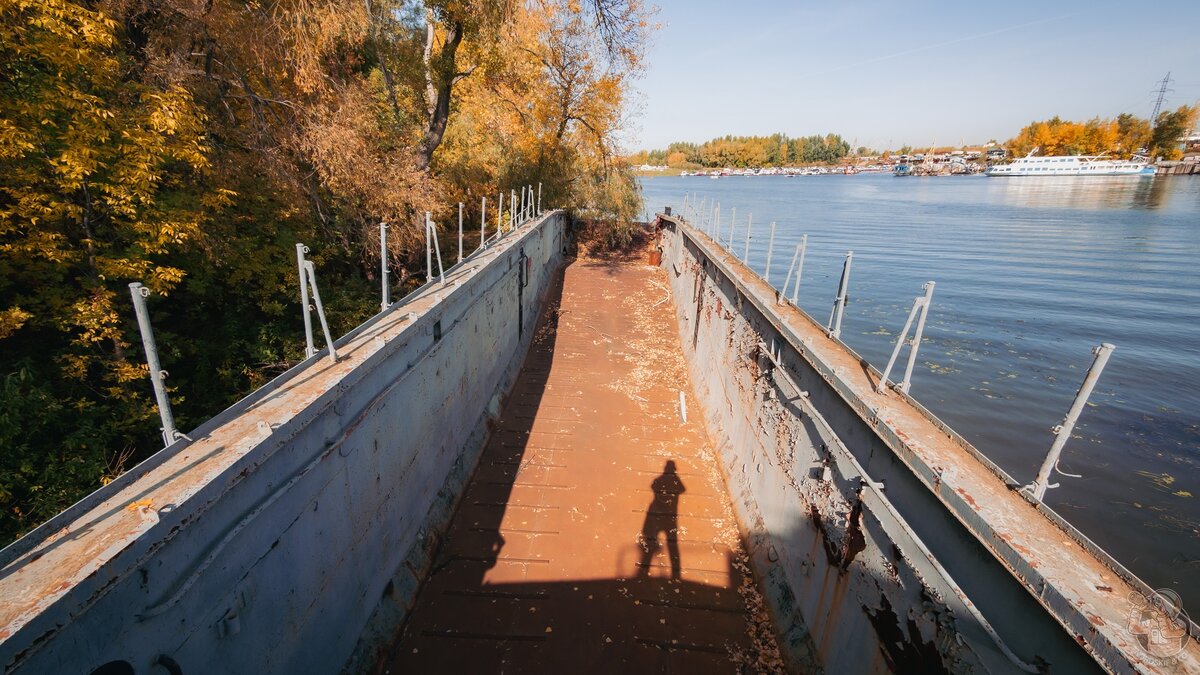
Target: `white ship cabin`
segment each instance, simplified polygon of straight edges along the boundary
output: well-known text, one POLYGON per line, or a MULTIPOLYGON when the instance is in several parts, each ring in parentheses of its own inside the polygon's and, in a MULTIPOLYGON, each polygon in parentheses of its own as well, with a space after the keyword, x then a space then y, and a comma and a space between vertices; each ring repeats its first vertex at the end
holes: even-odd
POLYGON ((1134 160, 1114 160, 1102 159, 1097 156, 1053 156, 1051 157, 1025 157, 1016 159, 1010 164, 992 167, 986 172, 990 175, 1094 175, 1139 174, 1146 168, 1146 163, 1134 160))

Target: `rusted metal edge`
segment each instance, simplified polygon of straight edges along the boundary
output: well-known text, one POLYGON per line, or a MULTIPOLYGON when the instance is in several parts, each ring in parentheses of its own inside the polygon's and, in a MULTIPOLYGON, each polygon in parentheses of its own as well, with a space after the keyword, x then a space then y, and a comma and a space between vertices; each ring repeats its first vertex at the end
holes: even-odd
MULTIPOLYGON (((905 465, 939 500, 950 508, 952 514, 990 550, 1065 629, 1078 636, 1104 636, 1017 551, 997 534, 986 520, 941 480, 940 476, 909 448, 872 409, 863 402, 838 374, 813 353, 799 336, 792 331, 742 278, 744 274, 757 275, 733 255, 740 270, 730 266, 719 248, 701 238, 699 231, 678 217, 658 213, 658 218, 675 226, 734 286, 743 297, 749 299, 763 316, 871 427, 905 465)), ((1021 492, 1022 498, 1123 581, 1144 594, 1157 594, 1153 589, 1052 510, 1021 492)), ((1020 485, 967 441, 908 395, 902 395, 904 400, 1014 491, 1019 491, 1020 485)), ((1101 641, 1085 640, 1083 647, 1108 668, 1137 669, 1124 652, 1105 637, 1101 641)), ((880 373, 840 340, 836 343, 878 377, 880 373)), ((799 307, 792 307, 824 333, 823 327, 799 307)), ((1200 627, 1189 618, 1189 635, 1200 635, 1200 627)))
MULTIPOLYGON (((800 395, 793 399, 781 400, 782 405, 791 406, 814 422, 817 431, 833 459, 833 463, 845 485, 851 485, 857 481, 863 489, 859 494, 866 508, 897 546, 906 551, 916 551, 919 555, 905 557, 907 563, 917 571, 924 584, 934 586, 941 599, 960 620, 972 620, 985 635, 973 637, 977 640, 982 637, 990 639, 998 650, 1011 664, 1026 672, 1037 673, 1038 669, 1015 654, 942 565, 887 497, 879 483, 874 481, 863 466, 844 444, 823 416, 805 395, 800 395)), ((768 357, 775 367, 772 371, 772 380, 778 385, 775 373, 780 373, 790 387, 797 392, 801 390, 782 363, 769 353, 762 342, 759 347, 768 357)), ((967 645, 968 649, 983 662, 983 656, 967 645)), ((841 490, 842 494, 854 491, 841 490)))
MULTIPOLYGON (((120 492, 191 445, 192 439, 183 438, 150 456, 112 481, 93 492, 0 550, 0 570, 35 549, 53 535, 120 492)), ((187 436, 201 438, 241 415, 265 398, 275 393, 315 363, 327 357, 319 350, 314 356, 305 359, 190 431, 187 436)), ((420 286, 336 340, 335 347, 342 347, 381 321, 430 293, 439 290, 443 284, 435 280, 420 286)), ((521 239, 563 210, 557 209, 548 211, 528 226, 509 231, 486 248, 478 249, 462 261, 445 270, 447 276, 479 262, 490 254, 500 251, 494 245, 508 238, 521 239)))

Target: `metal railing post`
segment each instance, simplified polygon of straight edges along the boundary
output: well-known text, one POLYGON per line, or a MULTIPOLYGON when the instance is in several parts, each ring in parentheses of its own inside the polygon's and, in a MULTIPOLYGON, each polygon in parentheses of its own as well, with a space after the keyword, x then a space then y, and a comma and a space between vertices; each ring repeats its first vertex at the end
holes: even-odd
POLYGON ((498 200, 497 221, 497 239, 499 238, 502 232, 503 220, 503 198, 504 196, 502 191, 500 191, 498 200))
POLYGON ((164 447, 168 447, 183 436, 176 429, 170 402, 163 380, 167 373, 162 369, 147 310, 146 299, 150 294, 150 290, 137 281, 129 284, 153 389, 162 425, 161 430, 164 447))
POLYGON ((717 201, 714 206, 713 216, 714 224, 714 233, 713 238, 719 245, 720 241, 720 205, 717 201))
POLYGON ((748 263, 748 257, 751 239, 752 229, 752 213, 748 214, 747 230, 745 238, 745 245, 743 257, 743 262, 748 263))
POLYGON ((463 203, 459 201, 458 206, 458 255, 457 262, 461 263, 463 259, 463 203))
POLYGON ((480 249, 484 248, 486 239, 486 215, 487 211, 486 202, 486 196, 481 198, 481 210, 480 233, 480 242, 479 247, 480 249))
POLYGON ((517 195, 516 190, 510 190, 510 204, 509 227, 510 232, 515 229, 517 221, 517 195))
POLYGON ((776 228, 776 224, 773 220, 771 223, 767 255, 765 269, 765 275, 764 279, 769 286, 770 283, 770 273, 773 250, 773 242, 776 228))
POLYGON ((336 363, 338 358, 334 344, 328 325, 319 292, 315 276, 315 268, 313 262, 305 260, 304 264, 304 268, 307 275, 308 282, 311 286, 312 295, 317 312, 327 344, 331 359, 336 363))
POLYGON ((931 280, 924 287, 925 293, 922 300, 920 311, 913 337, 903 380, 899 387, 902 392, 906 393, 910 390, 911 378, 922 339, 927 316, 936 283, 931 280))
POLYGON ((794 306, 798 301, 798 292, 801 282, 804 262, 806 254, 808 234, 804 234, 801 241, 799 259, 793 286, 791 301, 794 306))
POLYGON ((888 378, 902 348, 907 341, 910 346, 910 353, 903 382, 896 387, 901 391, 907 393, 910 387, 912 368, 915 363, 916 355, 920 345, 920 341, 935 282, 929 281, 924 286, 924 295, 914 298, 913 305, 901 331, 898 336, 896 344, 876 388, 878 392, 883 392, 887 386, 888 378), (907 340, 908 332, 914 321, 919 315, 918 329, 911 341, 907 340))
POLYGON ((432 247, 430 230, 429 226, 430 218, 430 212, 425 212, 425 225, 424 229, 426 249, 427 277, 427 283, 431 283, 433 278, 432 271, 432 247))
POLYGON ((538 183, 537 198, 537 212, 539 216, 543 214, 541 198, 542 194, 542 183, 540 182, 538 183))
POLYGON ((1069 438, 1078 419, 1115 346, 1110 343, 1103 343, 1093 350, 1095 357, 1064 421, 1053 429, 1056 435, 1054 441, 1043 462, 1033 483, 1029 487, 1034 498, 1041 501, 1047 489, 1059 486, 1048 482, 1052 471, 1063 473, 1057 466, 1063 447, 1069 438))
POLYGON ((306 342, 306 358, 315 355, 313 330, 305 271, 305 255, 310 249, 302 243, 296 243, 296 250, 298 269, 298 277, 301 287, 300 291, 303 313, 306 342))
POLYGON ((736 207, 731 207, 731 218, 729 238, 726 248, 732 252, 735 233, 736 231, 736 207))
MULTIPOLYGON (((431 213, 426 211, 426 230, 427 242, 432 241, 432 248, 435 253, 439 272, 439 277, 440 283, 445 283, 444 271, 440 254, 440 244, 439 244, 435 225, 431 219, 431 213)), ((432 281, 432 263, 429 262, 429 281, 432 281)), ((429 261, 430 254, 429 247, 427 244, 427 261, 429 261)))
POLYGON ((840 331, 844 309, 847 297, 848 282, 851 268, 853 253, 852 251, 847 251, 842 273, 837 294, 835 298, 832 313, 827 328, 829 336, 837 339, 840 335, 840 331))
POLYGON ((386 310, 389 305, 389 272, 387 242, 387 231, 388 227, 386 223, 380 222, 380 252, 381 258, 380 262, 381 272, 381 311, 386 310))

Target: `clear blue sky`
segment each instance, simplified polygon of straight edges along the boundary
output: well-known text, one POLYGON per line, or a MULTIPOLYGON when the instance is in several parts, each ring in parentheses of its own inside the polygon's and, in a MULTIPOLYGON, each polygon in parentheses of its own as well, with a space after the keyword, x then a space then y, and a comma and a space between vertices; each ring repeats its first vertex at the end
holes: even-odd
POLYGON ((1009 138, 1028 122, 1053 116, 1080 119, 1130 112, 1147 118, 1151 113, 1156 83, 1170 70, 1174 81, 1166 106, 1196 103, 1200 96, 1200 0, 1100 0, 1096 2, 1006 0, 1001 2, 901 0, 853 2, 849 1, 659 0, 661 30, 654 36, 626 144, 631 149, 663 148, 672 140, 701 141, 723 135, 840 133, 846 140, 871 147, 970 143, 1009 138))

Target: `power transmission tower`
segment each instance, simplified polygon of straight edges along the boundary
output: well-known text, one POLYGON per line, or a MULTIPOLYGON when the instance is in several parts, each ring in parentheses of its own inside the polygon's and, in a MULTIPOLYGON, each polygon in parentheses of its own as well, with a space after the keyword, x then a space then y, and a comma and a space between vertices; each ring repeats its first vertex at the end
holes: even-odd
POLYGON ((1161 110, 1163 104, 1168 93, 1174 93, 1174 90, 1169 88, 1171 76, 1169 71, 1166 76, 1158 83, 1159 87, 1157 92, 1157 96, 1150 120, 1152 126, 1156 125, 1158 116, 1161 110))

